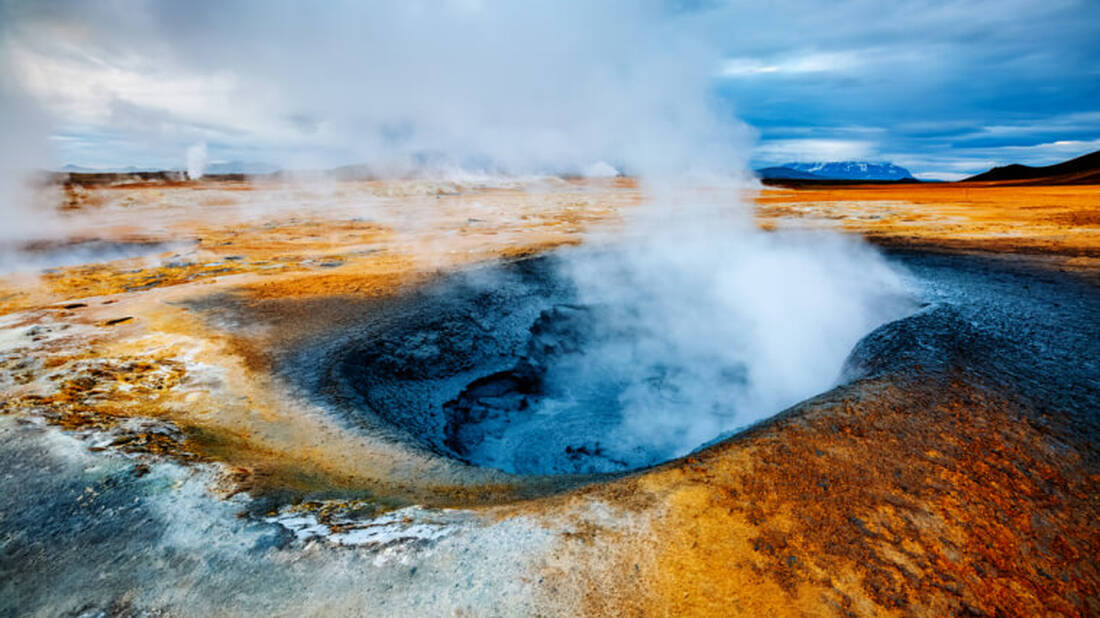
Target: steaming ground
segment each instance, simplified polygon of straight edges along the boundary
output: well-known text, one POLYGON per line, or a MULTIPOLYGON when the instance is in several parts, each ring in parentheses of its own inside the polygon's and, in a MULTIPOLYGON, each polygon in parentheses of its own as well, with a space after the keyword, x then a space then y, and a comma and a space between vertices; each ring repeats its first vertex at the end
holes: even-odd
MULTIPOLYGON (((207 470, 88 452, 84 443, 43 426, 10 417, 3 420, 5 471, 3 489, 10 498, 3 515, 6 610, 13 613, 125 612, 162 611, 173 614, 281 612, 370 613, 386 611, 402 614, 498 611, 505 614, 566 611, 585 601, 587 577, 605 582, 601 564, 616 557, 617 538, 646 539, 652 534, 650 516, 615 506, 614 493, 568 501, 569 507, 542 505, 522 516, 455 510, 404 510, 395 520, 354 513, 325 520, 312 507, 300 510, 269 501, 255 503, 241 495, 227 501, 208 492, 217 477, 207 470)), ((1099 394, 1083 386, 1096 377, 1096 367, 1072 360, 1095 357, 1095 342, 1083 330, 1100 312, 1088 288, 1067 285, 1055 277, 1022 273, 999 264, 960 258, 929 258, 919 255, 901 256, 936 308, 879 330, 848 366, 857 393, 868 374, 909 385, 913 397, 924 398, 937 391, 920 383, 922 372, 938 372, 952 365, 999 380, 1013 378, 1012 389, 1037 402, 1036 413, 1064 412, 1075 429, 1095 436, 1094 402, 1099 394), (1013 337, 1025 324, 1032 336, 1024 343, 1013 337), (1035 295, 1019 292, 1027 284, 1035 295)), ((647 569, 662 569, 643 541, 635 541, 633 560, 647 569)), ((795 414, 814 415, 812 402, 795 414)), ((799 561, 815 561, 815 556, 799 554, 799 561)))
POLYGON ((661 232, 632 230, 611 250, 588 253, 581 251, 565 260, 568 273, 576 283, 579 302, 599 309, 594 330, 622 333, 585 356, 578 373, 604 375, 609 382, 625 385, 617 398, 623 412, 612 441, 629 449, 641 444, 655 445, 667 456, 680 456, 729 431, 748 426, 833 385, 838 378, 842 361, 865 333, 912 310, 901 272, 864 245, 840 238, 811 234, 761 234, 744 220, 724 221, 690 214, 686 217, 645 222, 661 232))
POLYGON ((598 474, 647 467, 686 454, 729 433, 759 421, 836 383, 844 358, 862 335, 914 308, 899 274, 866 247, 803 234, 761 241, 751 232, 734 235, 677 260, 660 254, 656 244, 559 251, 552 256, 481 269, 438 284, 399 303, 365 315, 362 323, 340 333, 346 344, 319 359, 307 343, 281 371, 292 379, 316 374, 308 366, 320 363, 336 367, 325 379, 304 382, 306 390, 335 393, 341 412, 371 430, 387 423, 398 426, 404 438, 445 456, 515 474, 598 474))
MULTIPOLYGON (((1097 298, 1092 280, 1056 270, 1069 265, 1095 277, 1095 235, 1060 231, 1093 225, 1091 195, 1081 218, 1059 219, 1067 203, 1024 204, 1055 223, 1042 251, 1080 251, 1049 262, 916 254, 887 259, 848 238, 787 235, 788 210, 758 230, 736 184, 709 179, 706 187, 639 187, 616 172, 659 180, 747 168, 748 132, 724 107, 714 77, 728 59, 711 13, 664 3, 475 2, 294 6, 232 4, 205 11, 160 4, 0 3, 0 104, 0 214, 0 260, 17 264, 0 275, 0 464, 1 613, 16 615, 299 615, 774 615, 1100 614, 1096 446, 1097 298), (151 156, 173 167, 186 152, 189 180, 125 178, 39 190, 47 207, 36 208, 8 172, 31 165, 51 132, 61 148, 99 161, 151 156), (201 182, 208 160, 230 152, 275 157, 284 169, 324 169, 349 160, 368 164, 341 177, 201 182), (508 178, 362 182, 447 168, 491 170, 508 178), (70 264, 88 242, 165 251, 70 264), (59 250, 53 269, 27 260, 28 239, 59 250), (533 269, 551 251, 562 261, 543 276, 501 277, 508 268, 533 269), (589 179, 517 178, 547 171, 588 174, 589 179), (52 130, 40 107, 65 123, 52 130)), ((896 244, 937 237, 933 247, 975 247, 1018 225, 958 232, 968 215, 891 194, 899 204, 831 215, 833 228, 882 232, 896 244)))
POLYGON ((344 615, 718 613, 994 614, 1089 613, 1098 604, 1096 468, 1099 297, 1085 262, 1032 258, 871 249, 849 237, 754 230, 736 217, 699 229, 667 219, 626 218, 642 196, 628 181, 615 180, 501 187, 455 183, 349 183, 319 187, 198 184, 94 188, 69 216, 106 241, 139 238, 182 241, 154 258, 131 257, 3 278, 0 476, 0 612, 13 615, 322 613, 344 615), (114 227, 123 216, 143 223, 138 229, 114 227))

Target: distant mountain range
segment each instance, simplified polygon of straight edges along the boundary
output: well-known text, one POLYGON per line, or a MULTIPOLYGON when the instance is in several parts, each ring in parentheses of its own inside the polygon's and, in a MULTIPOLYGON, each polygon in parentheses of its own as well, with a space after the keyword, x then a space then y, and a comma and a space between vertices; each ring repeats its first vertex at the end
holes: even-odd
MULTIPOLYGON (((765 184, 790 185, 902 182, 918 182, 907 169, 888 162, 876 163, 857 161, 839 162, 792 162, 779 166, 763 168, 755 171, 765 184)), ((993 168, 988 171, 959 181, 997 184, 1022 185, 1100 184, 1100 150, 1058 164, 1036 167, 1015 164, 993 168)), ((113 182, 130 177, 147 181, 164 180, 177 181, 182 175, 181 170, 156 170, 134 167, 107 169, 89 168, 66 164, 59 172, 68 175, 69 180, 82 183, 113 182)), ((213 180, 234 180, 247 175, 281 175, 278 169, 270 164, 233 161, 211 163, 204 172, 213 180)), ((320 172, 336 178, 373 178, 378 173, 365 165, 351 165, 320 172)))
POLYGON ((228 162, 214 162, 207 165, 204 171, 207 174, 269 174, 277 172, 280 168, 269 163, 255 162, 230 161, 228 162))
MULTIPOLYGON (((269 174, 279 171, 278 167, 267 163, 257 162, 229 161, 227 162, 212 162, 205 167, 204 174, 211 175, 236 174, 269 174)), ((123 168, 91 168, 69 164, 62 167, 60 171, 69 173, 90 174, 130 174, 164 172, 175 172, 182 171, 182 169, 165 169, 143 168, 131 166, 123 168)))
POLYGON ((149 173, 163 171, 151 168, 140 168, 132 166, 121 168, 93 168, 69 164, 63 166, 60 171, 69 173, 92 174, 106 173, 121 174, 149 173))
POLYGON ((804 172, 784 166, 776 166, 754 170, 759 178, 767 180, 822 180, 823 178, 812 173, 804 172))
MULTIPOLYGON (((856 161, 840 162, 792 162, 779 166, 757 169, 756 173, 765 184, 790 185, 897 182, 918 182, 907 169, 887 162, 875 163, 856 161)), ((958 181, 1019 185, 1100 184, 1100 150, 1064 162, 1047 166, 1035 167, 1018 164, 995 167, 986 172, 958 181)))
POLYGON ((1036 167, 1015 164, 993 168, 986 172, 967 178, 962 182, 995 182, 1007 184, 1100 184, 1100 150, 1064 162, 1048 166, 1036 167))
POLYGON ((915 182, 916 180, 908 170, 888 162, 876 163, 861 161, 845 161, 841 162, 791 162, 781 166, 771 167, 755 170, 762 179, 775 180, 838 181, 874 181, 915 182))

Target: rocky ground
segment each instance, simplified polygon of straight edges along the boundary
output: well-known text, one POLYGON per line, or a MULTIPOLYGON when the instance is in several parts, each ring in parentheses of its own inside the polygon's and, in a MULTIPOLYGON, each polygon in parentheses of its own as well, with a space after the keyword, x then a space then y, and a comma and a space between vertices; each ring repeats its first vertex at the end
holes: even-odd
POLYGON ((5 255, 0 283, 1 444, 0 613, 11 615, 395 614, 400 615, 630 614, 1089 615, 1100 613, 1098 418, 1100 404, 1099 187, 914 186, 750 191, 727 197, 766 230, 810 226, 864 236, 908 273, 924 308, 867 336, 853 351, 839 386, 687 457, 626 475, 587 477, 520 477, 448 457, 376 419, 340 413, 363 403, 332 380, 351 334, 406 314, 402 302, 457 273, 614 235, 646 193, 631 181, 485 180, 251 184, 238 181, 57 187, 45 195, 58 211, 43 224, 44 238, 5 255))

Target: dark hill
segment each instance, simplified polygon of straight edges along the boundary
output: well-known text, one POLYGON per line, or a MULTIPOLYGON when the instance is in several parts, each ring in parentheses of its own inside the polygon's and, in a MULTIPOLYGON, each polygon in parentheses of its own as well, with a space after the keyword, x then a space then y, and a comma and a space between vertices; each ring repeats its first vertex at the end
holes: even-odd
POLYGON ((1044 167, 1034 167, 1016 164, 993 168, 986 172, 966 179, 962 182, 1006 182, 1026 184, 1100 184, 1100 150, 1064 162, 1044 167))

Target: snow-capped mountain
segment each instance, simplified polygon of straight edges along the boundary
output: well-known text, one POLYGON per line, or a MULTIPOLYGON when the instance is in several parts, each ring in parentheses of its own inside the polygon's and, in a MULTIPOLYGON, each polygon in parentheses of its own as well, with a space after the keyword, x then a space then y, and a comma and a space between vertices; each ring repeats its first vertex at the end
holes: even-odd
POLYGON ((799 172, 811 174, 821 179, 840 180, 898 180, 913 179, 911 173, 906 169, 888 162, 876 163, 861 161, 845 161, 843 162, 793 162, 785 164, 781 167, 799 172))
POLYGON ((804 172, 787 167, 775 166, 755 170, 757 176, 763 179, 802 180, 821 180, 824 178, 808 172, 804 172))

